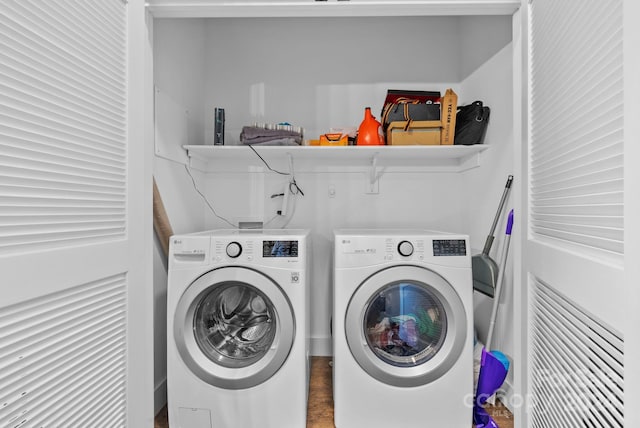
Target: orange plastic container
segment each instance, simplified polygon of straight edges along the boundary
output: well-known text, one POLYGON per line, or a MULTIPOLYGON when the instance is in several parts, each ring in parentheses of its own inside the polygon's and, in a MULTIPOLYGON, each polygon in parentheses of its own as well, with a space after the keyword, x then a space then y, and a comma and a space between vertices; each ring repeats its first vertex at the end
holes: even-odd
POLYGON ((358 129, 357 141, 357 145, 385 145, 385 140, 381 123, 375 119, 371 112, 370 106, 365 108, 364 118, 358 129))
POLYGON ((322 146, 348 146, 348 136, 340 133, 327 133, 329 134, 324 134, 320 136, 319 145, 322 146))

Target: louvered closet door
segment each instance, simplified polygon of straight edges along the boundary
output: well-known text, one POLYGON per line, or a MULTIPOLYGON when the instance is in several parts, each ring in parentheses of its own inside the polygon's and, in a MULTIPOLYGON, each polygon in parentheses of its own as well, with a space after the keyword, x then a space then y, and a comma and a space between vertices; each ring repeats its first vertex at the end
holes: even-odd
POLYGON ((624 427, 624 361, 626 316, 625 243, 630 237, 625 231, 627 221, 638 221, 625 218, 625 204, 630 196, 625 177, 625 91, 623 44, 623 0, 531 0, 528 7, 529 29, 529 117, 526 188, 527 192, 526 238, 523 249, 525 277, 528 294, 528 407, 530 427, 624 427))
POLYGON ((152 426, 151 286, 149 272, 149 253, 144 244, 150 242, 148 197, 151 177, 144 156, 145 151, 142 114, 144 5, 142 1, 104 0, 2 0, 0 7, 0 427, 114 428, 152 426))

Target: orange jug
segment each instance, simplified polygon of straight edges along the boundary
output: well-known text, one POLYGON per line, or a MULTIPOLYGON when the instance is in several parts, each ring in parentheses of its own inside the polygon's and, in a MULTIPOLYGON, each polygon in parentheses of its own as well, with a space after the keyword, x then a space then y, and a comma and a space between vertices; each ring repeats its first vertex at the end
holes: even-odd
POLYGON ((357 145, 384 145, 385 141, 381 123, 375 119, 371 112, 370 106, 365 108, 364 118, 358 129, 357 141, 357 145))

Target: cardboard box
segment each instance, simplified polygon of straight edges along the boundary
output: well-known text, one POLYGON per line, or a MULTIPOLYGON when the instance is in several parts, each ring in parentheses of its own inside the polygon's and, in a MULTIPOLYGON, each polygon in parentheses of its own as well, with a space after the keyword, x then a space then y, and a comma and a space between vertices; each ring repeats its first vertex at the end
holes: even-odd
POLYGON ((407 122, 391 122, 387 130, 387 145, 440 145, 441 135, 441 121, 412 121, 409 128, 405 130, 407 122))
POLYGON ((458 96, 452 89, 447 89, 441 100, 441 114, 442 128, 440 144, 443 145, 453 145, 454 143, 458 96))

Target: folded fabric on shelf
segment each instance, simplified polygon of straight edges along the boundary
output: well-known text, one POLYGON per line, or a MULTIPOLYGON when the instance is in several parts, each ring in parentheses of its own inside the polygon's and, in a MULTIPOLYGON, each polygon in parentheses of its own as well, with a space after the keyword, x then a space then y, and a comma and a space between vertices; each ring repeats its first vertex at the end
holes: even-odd
POLYGON ((293 138, 280 138, 278 139, 270 140, 262 142, 257 143, 249 142, 244 142, 245 145, 258 146, 296 146, 301 145, 293 138))
POLYGON ((242 144, 259 144, 280 141, 272 145, 288 145, 295 144, 300 145, 302 141, 302 135, 299 133, 294 131, 274 129, 266 129, 258 127, 248 126, 244 126, 240 135, 240 140, 242 144), (290 142, 284 142, 284 140, 290 140, 290 142))

